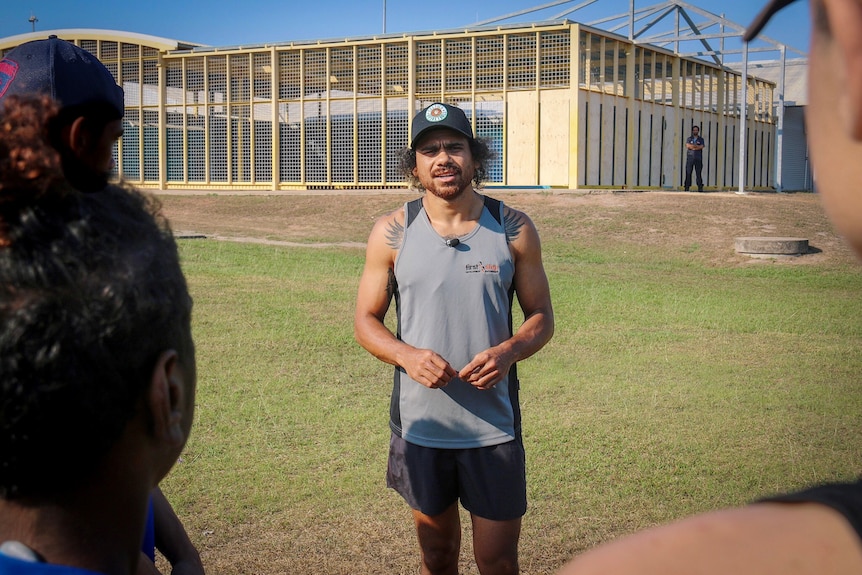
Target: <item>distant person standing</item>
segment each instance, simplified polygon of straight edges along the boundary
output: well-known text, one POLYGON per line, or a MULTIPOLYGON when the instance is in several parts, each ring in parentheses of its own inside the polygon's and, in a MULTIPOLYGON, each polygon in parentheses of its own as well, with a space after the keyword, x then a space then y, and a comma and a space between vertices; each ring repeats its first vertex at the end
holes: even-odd
POLYGON ((699 126, 692 126, 691 136, 687 138, 686 143, 687 156, 686 165, 686 174, 684 184, 685 191, 689 191, 691 185, 692 173, 693 168, 696 172, 696 176, 698 188, 698 192, 703 192, 702 167, 702 151, 705 146, 704 140, 700 135, 699 126))

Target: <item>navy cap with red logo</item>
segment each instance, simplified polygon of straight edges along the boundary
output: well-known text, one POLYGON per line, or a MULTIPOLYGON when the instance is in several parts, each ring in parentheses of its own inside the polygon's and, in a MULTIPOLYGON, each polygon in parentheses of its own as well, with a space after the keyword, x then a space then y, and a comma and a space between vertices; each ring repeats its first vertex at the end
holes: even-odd
POLYGON ((61 109, 94 104, 104 104, 118 119, 124 116, 124 93, 108 69, 91 53, 71 43, 52 35, 47 39, 28 42, 13 49, 0 61, 0 102, 10 95, 48 95, 60 104, 61 109))

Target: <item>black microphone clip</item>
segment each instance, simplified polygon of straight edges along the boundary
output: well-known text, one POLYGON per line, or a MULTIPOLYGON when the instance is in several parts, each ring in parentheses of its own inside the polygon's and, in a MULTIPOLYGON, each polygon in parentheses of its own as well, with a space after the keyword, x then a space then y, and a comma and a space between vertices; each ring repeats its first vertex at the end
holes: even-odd
POLYGON ((457 247, 460 243, 460 240, 457 238, 448 238, 450 239, 446 239, 445 244, 449 247, 453 248, 457 247))

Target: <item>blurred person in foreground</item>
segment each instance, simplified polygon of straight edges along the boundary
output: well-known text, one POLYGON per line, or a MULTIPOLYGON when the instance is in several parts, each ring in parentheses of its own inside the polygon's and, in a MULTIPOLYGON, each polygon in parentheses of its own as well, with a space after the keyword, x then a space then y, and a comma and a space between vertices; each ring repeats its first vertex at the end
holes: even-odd
MULTIPOLYGON (((51 35, 46 39, 27 42, 9 51, 0 62, 0 115, 5 101, 14 96, 48 96, 56 105, 59 111, 46 122, 48 141, 59 154, 64 175, 72 186, 81 192, 99 192, 106 187, 114 169, 113 147, 123 132, 124 92, 108 69, 94 55, 72 43, 51 35)), ((155 566, 155 549, 159 550, 168 560, 175 575, 203 575, 204 571, 198 550, 194 546, 170 503, 158 487, 153 492, 148 514, 138 575, 155 575, 159 573, 155 566)))
POLYGON ((371 231, 356 304, 355 327, 356 340, 374 356, 395 367, 390 413, 391 436, 386 485, 396 490, 411 507, 421 554, 421 574, 457 574, 461 539, 459 501, 472 516, 474 557, 481 575, 518 574, 518 545, 522 518, 527 508, 525 461, 522 439, 516 362, 528 358, 542 348, 553 335, 554 321, 548 282, 542 263, 539 235, 532 221, 523 213, 481 193, 477 188, 485 179, 490 152, 484 141, 475 138, 470 122, 461 108, 437 102, 420 111, 412 121, 412 142, 400 158, 406 181, 425 194, 379 219, 371 231), (388 329, 383 320, 394 298, 398 320, 397 336, 388 329), (515 293, 525 320, 513 333, 512 312, 515 293))
POLYGON ((59 111, 48 122, 49 143, 59 152, 65 177, 73 187, 83 192, 101 191, 107 184, 114 168, 113 147, 123 132, 124 93, 110 72, 94 55, 75 45, 52 35, 46 39, 24 43, 9 51, 0 62, 0 106, 8 98, 14 96, 48 96, 59 106, 59 111))
MULTIPOLYGON (((559 575, 616 574, 695 574, 822 575, 862 573, 862 482, 818 485, 800 492, 770 497, 744 507, 704 513, 630 535, 587 551, 563 568, 559 575)), ((812 36, 809 60, 809 100, 807 124, 818 189, 826 210, 839 232, 862 257, 862 62, 862 3, 858 0, 811 0, 812 36)), ((773 0, 746 31, 745 41, 755 38, 771 16, 794 0, 773 0)))
POLYGON ((80 194, 65 177, 59 152, 48 143, 50 126, 57 114, 57 105, 47 96, 39 98, 18 96, 5 98, 0 116, 0 574, 130 575, 139 567, 149 497, 176 461, 189 436, 193 414, 196 374, 190 321, 192 305, 173 236, 154 199, 125 187, 109 186, 96 194, 80 194))

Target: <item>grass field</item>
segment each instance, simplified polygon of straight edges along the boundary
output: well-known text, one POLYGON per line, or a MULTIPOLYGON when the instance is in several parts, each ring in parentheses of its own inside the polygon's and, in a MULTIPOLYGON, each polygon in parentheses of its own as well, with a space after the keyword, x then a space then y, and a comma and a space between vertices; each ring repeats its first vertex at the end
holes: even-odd
MULTIPOLYGON (((862 380, 862 269, 832 230, 814 195, 641 193, 566 194, 489 192, 531 215, 540 231, 557 319, 556 336, 540 353, 520 365, 530 507, 520 541, 523 574, 551 574, 576 552, 624 533, 698 511, 746 502, 762 495, 819 481, 853 477, 862 471, 862 380), (734 236, 807 236, 816 253, 789 260, 754 260, 733 252, 734 236)), ((353 305, 364 256, 362 245, 375 218, 413 196, 375 194, 354 196, 162 196, 175 230, 209 237, 179 240, 184 264, 195 300, 194 323, 199 372, 196 423, 187 449, 163 485, 212 574, 405 574, 418 572, 416 545, 408 507, 384 485, 391 369, 358 347, 352 336, 353 305)), ((475 574, 467 527, 462 554, 462 573, 475 574)))

